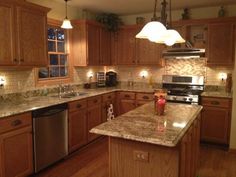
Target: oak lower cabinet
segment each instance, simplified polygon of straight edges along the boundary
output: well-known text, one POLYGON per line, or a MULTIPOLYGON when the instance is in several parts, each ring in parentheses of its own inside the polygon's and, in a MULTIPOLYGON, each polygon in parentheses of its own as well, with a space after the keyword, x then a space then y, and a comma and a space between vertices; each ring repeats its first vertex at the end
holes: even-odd
POLYGON ((208 27, 207 33, 208 37, 207 46, 207 65, 210 66, 234 66, 234 60, 235 54, 234 56, 235 47, 234 49, 235 43, 234 45, 235 37, 235 27, 233 23, 215 23, 213 24, 209 24, 208 27))
POLYGON ((96 97, 89 98, 88 101, 88 118, 87 116, 88 122, 88 126, 87 124, 88 130, 88 142, 90 142, 94 140, 100 136, 96 134, 94 134, 89 132, 92 128, 102 123, 102 107, 101 102, 102 104, 101 96, 94 96, 96 97))
POLYGON ((72 152, 87 144, 88 140, 87 139, 87 100, 79 100, 77 101, 76 101, 68 103, 69 107, 69 148, 69 152, 72 152))
POLYGON ((107 120, 108 107, 112 104, 113 106, 113 112, 115 117, 116 115, 116 93, 112 92, 114 93, 109 93, 102 95, 102 122, 106 122, 107 120))
POLYGON ((231 112, 232 100, 228 98, 221 98, 203 97, 202 100, 203 109, 202 113, 201 130, 201 141, 213 143, 217 143, 227 145, 229 144, 230 129, 231 119, 231 112))
POLYGON ((50 9, 24 1, 8 0, 10 1, 1 1, 0 4, 0 52, 0 66, 43 66, 47 65, 47 13, 50 9))
POLYGON ((136 93, 136 107, 138 107, 150 102, 154 100, 154 96, 153 93, 136 93))
POLYGON ((0 177, 25 177, 33 173, 33 155, 32 132, 32 122, 31 113, 26 113, 14 116, 0 120, 0 177))

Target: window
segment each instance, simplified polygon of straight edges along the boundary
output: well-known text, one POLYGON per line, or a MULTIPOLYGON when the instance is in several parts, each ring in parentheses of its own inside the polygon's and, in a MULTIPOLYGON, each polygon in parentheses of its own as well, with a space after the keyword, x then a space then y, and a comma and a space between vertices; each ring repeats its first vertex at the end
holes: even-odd
POLYGON ((48 28, 48 67, 39 68, 38 73, 38 77, 39 81, 41 80, 56 79, 65 78, 69 76, 69 66, 67 50, 66 51, 67 45, 67 38, 66 31, 57 26, 53 26, 49 25, 48 28))

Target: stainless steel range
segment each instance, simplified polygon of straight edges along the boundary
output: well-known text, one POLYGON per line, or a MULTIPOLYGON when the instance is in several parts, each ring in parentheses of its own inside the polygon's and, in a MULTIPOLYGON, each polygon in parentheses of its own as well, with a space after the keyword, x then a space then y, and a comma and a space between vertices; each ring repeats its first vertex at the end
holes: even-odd
POLYGON ((184 103, 191 104, 199 104, 200 102, 200 94, 203 92, 204 88, 204 76, 187 76, 169 75, 163 75, 162 80, 162 87, 168 91, 167 100, 167 101, 174 102, 184 103))

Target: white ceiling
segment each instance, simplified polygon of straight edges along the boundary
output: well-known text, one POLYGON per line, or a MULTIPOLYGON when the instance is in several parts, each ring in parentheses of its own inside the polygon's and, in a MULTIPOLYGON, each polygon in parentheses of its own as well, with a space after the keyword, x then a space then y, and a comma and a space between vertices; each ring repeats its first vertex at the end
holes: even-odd
MULTIPOLYGON (((115 13, 120 15, 135 14, 139 13, 152 12, 154 4, 154 0, 69 0, 68 5, 74 6, 80 8, 90 10, 96 12, 110 12, 115 13)), ((236 0, 172 0, 172 9, 194 8, 212 6, 217 6, 231 4, 236 4, 236 0)), ((62 3, 64 3, 64 0, 55 0, 62 3)), ((158 0, 159 4, 162 0, 158 0)), ((160 3, 159 5, 158 9, 160 9, 160 3)), ((169 0, 166 1, 169 2, 169 0)))

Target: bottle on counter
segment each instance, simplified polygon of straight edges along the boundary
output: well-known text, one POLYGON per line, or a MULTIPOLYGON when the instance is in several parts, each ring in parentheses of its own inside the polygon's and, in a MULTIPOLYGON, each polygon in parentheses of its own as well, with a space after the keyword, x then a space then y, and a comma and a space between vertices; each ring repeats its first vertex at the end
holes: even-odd
POLYGON ((166 100, 163 95, 160 95, 160 96, 157 101, 156 104, 157 115, 164 115, 165 108, 166 102, 166 100))

